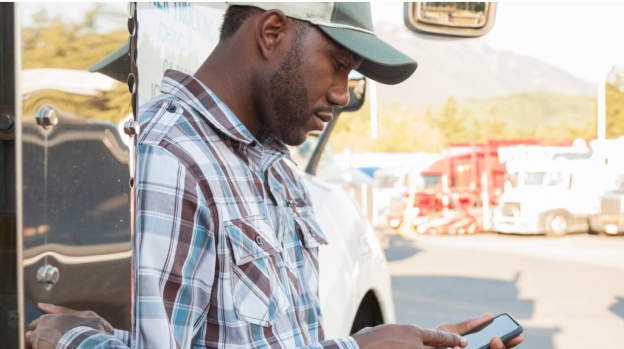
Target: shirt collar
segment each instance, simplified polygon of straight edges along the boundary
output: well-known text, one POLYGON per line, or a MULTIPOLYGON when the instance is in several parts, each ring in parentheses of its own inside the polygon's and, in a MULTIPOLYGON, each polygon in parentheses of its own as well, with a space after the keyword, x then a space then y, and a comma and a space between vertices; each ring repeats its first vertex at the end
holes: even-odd
MULTIPOLYGON (((211 124, 230 138, 248 145, 257 140, 225 104, 204 84, 192 76, 172 69, 167 69, 164 74, 160 89, 161 93, 171 94, 192 107, 210 122, 211 124)), ((257 142, 269 147, 279 152, 284 154, 290 159, 290 153, 286 145, 265 129, 258 133, 257 142)))

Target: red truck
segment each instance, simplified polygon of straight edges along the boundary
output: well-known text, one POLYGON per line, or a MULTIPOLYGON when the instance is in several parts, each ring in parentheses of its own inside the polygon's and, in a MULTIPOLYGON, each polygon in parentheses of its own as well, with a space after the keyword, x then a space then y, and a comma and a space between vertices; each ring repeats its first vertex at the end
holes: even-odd
POLYGON ((498 147, 518 145, 567 146, 572 144, 573 140, 489 140, 482 143, 451 143, 446 151, 446 156, 432 164, 428 169, 420 173, 420 183, 411 186, 409 194, 405 201, 402 220, 399 230, 404 234, 422 233, 437 234, 471 234, 490 229, 491 206, 495 206, 504 191, 505 181, 505 169, 498 159, 498 147))

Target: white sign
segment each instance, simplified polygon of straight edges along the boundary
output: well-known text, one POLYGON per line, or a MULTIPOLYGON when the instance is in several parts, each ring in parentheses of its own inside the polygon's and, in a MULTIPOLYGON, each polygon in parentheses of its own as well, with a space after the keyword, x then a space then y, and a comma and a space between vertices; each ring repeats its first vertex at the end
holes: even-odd
POLYGON ((138 46, 139 68, 139 107, 160 94, 160 85, 164 72, 168 69, 174 69, 192 75, 200 66, 216 46, 219 39, 219 30, 226 7, 225 3, 215 3, 199 5, 186 2, 152 2, 148 3, 138 3, 138 34, 139 42, 138 46))

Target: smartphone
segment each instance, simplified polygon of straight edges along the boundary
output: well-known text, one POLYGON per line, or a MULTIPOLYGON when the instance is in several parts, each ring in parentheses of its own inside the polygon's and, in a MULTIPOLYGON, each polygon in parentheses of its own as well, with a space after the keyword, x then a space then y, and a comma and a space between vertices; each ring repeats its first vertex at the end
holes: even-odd
MULTIPOLYGON (((463 349, 490 349, 489 342, 495 336, 500 337, 503 343, 519 335, 524 331, 522 327, 510 314, 504 313, 460 335, 468 340, 468 345, 463 349)), ((437 349, 444 349, 442 348, 434 348, 437 349)))
POLYGON ((24 303, 24 309, 25 317, 24 315, 25 326, 25 330, 28 331, 29 329, 29 324, 33 321, 37 319, 41 316, 47 314, 47 313, 40 309, 33 303, 30 301, 26 300, 24 303))

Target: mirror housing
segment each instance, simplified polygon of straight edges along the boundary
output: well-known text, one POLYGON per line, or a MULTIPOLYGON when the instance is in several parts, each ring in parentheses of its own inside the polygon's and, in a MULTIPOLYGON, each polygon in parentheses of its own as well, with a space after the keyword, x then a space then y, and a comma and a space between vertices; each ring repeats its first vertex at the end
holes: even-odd
POLYGON ((346 106, 336 111, 340 112, 353 112, 359 110, 363 105, 365 100, 366 86, 366 78, 362 75, 356 71, 352 71, 349 75, 348 87, 349 89, 349 102, 346 106))
POLYGON ((430 34, 443 36, 464 37, 478 37, 484 35, 491 30, 494 24, 496 9, 496 2, 406 2, 404 5, 404 21, 407 27, 416 34, 430 34))

